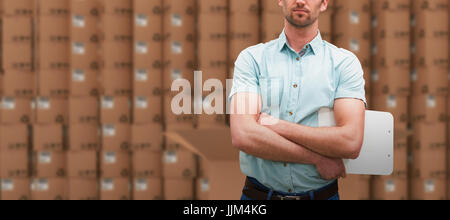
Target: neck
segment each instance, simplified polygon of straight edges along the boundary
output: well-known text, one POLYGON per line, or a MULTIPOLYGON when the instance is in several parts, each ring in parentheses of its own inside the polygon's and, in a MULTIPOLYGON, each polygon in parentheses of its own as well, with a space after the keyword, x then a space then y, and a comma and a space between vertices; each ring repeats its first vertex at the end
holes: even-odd
POLYGON ((317 36, 318 32, 318 21, 314 22, 315 23, 307 27, 299 28, 295 27, 285 20, 285 32, 287 40, 290 46, 298 53, 303 49, 305 45, 311 42, 317 36))

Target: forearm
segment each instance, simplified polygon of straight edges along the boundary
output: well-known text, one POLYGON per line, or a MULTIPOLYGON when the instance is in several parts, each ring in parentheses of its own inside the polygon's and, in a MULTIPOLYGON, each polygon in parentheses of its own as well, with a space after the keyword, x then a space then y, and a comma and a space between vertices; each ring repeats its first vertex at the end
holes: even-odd
POLYGON ((354 158, 354 147, 352 142, 355 138, 348 135, 350 132, 343 127, 323 127, 317 128, 309 127, 281 120, 275 125, 267 127, 283 137, 307 148, 312 151, 325 156, 335 158, 354 158))
POLYGON ((243 129, 232 129, 233 137, 233 141, 238 148, 242 151, 253 156, 264 159, 279 162, 284 162, 302 164, 308 164, 315 165, 321 161, 324 157, 318 154, 281 136, 270 129, 255 123, 243 129))

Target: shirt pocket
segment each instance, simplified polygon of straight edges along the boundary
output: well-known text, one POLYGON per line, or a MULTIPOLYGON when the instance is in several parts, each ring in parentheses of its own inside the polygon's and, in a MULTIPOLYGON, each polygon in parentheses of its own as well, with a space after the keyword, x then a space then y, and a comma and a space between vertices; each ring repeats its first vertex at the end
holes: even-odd
POLYGON ((264 76, 260 78, 260 80, 259 84, 260 88, 262 101, 262 112, 272 115, 274 115, 271 113, 278 114, 280 111, 282 100, 282 96, 284 88, 284 81, 283 77, 273 76, 264 76))

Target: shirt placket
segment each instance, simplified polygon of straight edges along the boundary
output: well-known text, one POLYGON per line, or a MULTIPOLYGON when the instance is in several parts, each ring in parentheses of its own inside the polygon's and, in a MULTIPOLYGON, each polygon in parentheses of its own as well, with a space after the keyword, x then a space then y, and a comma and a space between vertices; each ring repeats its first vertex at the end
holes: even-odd
POLYGON ((294 66, 292 76, 292 82, 290 82, 289 89, 291 96, 290 95, 291 98, 289 106, 287 110, 288 118, 289 116, 289 121, 294 122, 295 122, 296 110, 296 106, 300 105, 302 104, 298 103, 301 89, 301 76, 302 74, 301 69, 302 60, 304 56, 306 53, 306 49, 303 49, 299 54, 295 53, 294 63, 293 66, 294 66))

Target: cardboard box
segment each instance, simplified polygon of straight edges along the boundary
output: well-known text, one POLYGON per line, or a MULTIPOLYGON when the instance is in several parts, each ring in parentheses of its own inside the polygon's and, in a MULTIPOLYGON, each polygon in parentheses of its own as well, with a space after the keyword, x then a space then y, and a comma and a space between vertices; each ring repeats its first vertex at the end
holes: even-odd
POLYGON ((131 85, 131 70, 122 71, 122 70, 118 71, 114 70, 102 70, 101 73, 101 80, 102 94, 108 96, 131 96, 132 92, 131 85))
MULTIPOLYGON (((228 200, 239 199, 242 194, 242 188, 245 181, 245 177, 241 172, 239 165, 239 151, 232 147, 231 138, 231 133, 229 128, 225 126, 223 128, 177 131, 170 131, 166 133, 167 138, 173 142, 181 143, 184 147, 204 159, 204 166, 208 167, 207 176, 202 178, 208 178, 210 188, 209 193, 209 199, 218 200, 228 200), (216 143, 213 147, 210 143, 216 143)), ((163 169, 167 167, 165 163, 163 169)), ((164 160, 172 158, 164 158, 164 160)))
POLYGON ((66 198, 67 186, 66 188, 67 183, 65 178, 40 178, 38 179, 33 179, 31 185, 31 194, 32 200, 65 200, 66 198))
MULTIPOLYGON (((284 22, 285 22, 283 14, 281 7, 277 13, 272 13, 264 11, 263 10, 262 17, 262 30, 261 37, 263 42, 267 42, 278 38, 282 32, 284 27, 284 22)), ((321 32, 321 34, 323 34, 322 30, 326 32, 326 28, 319 28, 321 32)), ((321 14, 320 21, 324 20, 324 18, 321 14)))
POLYGON ((0 110, 2 124, 28 124, 34 122, 34 115, 32 111, 32 100, 28 98, 3 97, 1 104, 1 112, 0 110))
POLYGON ((370 180, 367 176, 351 175, 349 176, 348 176, 344 179, 340 179, 338 185, 339 183, 339 191, 340 199, 343 200, 370 200, 370 180))
POLYGON ((164 152, 162 162, 163 160, 163 174, 164 178, 181 178, 192 179, 197 176, 197 164, 195 155, 189 151, 184 149, 172 150, 169 149, 164 152))
POLYGON ((404 96, 388 95, 383 95, 379 96, 375 95, 373 96, 372 97, 372 106, 371 104, 372 109, 379 111, 383 111, 392 113, 394 117, 394 120, 396 124, 401 123, 407 123, 408 121, 408 97, 404 96))
POLYGON ((163 189, 162 191, 163 183, 162 185, 163 180, 160 178, 135 178, 134 180, 133 195, 133 200, 162 200, 163 198, 163 189))
POLYGON ((39 72, 38 81, 38 92, 39 96, 57 97, 66 98, 69 94, 69 81, 70 73, 67 71, 41 71, 39 72))
POLYGON ((162 152, 158 152, 146 150, 143 150, 139 151, 134 151, 132 155, 133 171, 133 177, 138 177, 145 178, 149 177, 156 178, 161 178, 162 176, 162 152))
POLYGON ((161 124, 163 119, 162 114, 162 96, 135 96, 133 104, 134 104, 133 111, 133 122, 136 124, 145 124, 152 123, 161 124))
POLYGON ((151 14, 155 16, 163 14, 162 13, 162 1, 156 0, 135 0, 137 1, 133 1, 133 3, 132 7, 135 14, 151 14))
POLYGON ((37 100, 37 109, 36 114, 37 118, 36 121, 37 123, 46 124, 56 123, 59 124, 66 124, 68 121, 68 100, 63 98, 38 97, 37 100))
POLYGON ((140 68, 146 68, 154 70, 161 70, 162 58, 162 37, 160 33, 157 33, 149 39, 153 40, 145 39, 141 40, 136 38, 133 44, 134 50, 133 58, 134 66, 140 68))
POLYGON ((0 125, 0 152, 19 151, 26 151, 31 148, 30 147, 30 139, 31 133, 29 127, 26 125, 21 124, 17 124, 15 125, 0 125))
MULTIPOLYGON (((186 66, 190 66, 188 67, 179 67, 181 66, 171 65, 174 63, 170 62, 166 63, 167 64, 165 67, 163 74, 163 89, 170 91, 170 89, 174 81, 179 79, 186 80, 191 84, 189 85, 193 85, 194 79, 194 70, 191 65, 194 63, 189 63, 192 61, 187 61, 186 66)), ((165 94, 167 93, 165 90, 165 94)))
POLYGON ((132 86, 133 90, 133 94, 139 96, 143 96, 162 95, 163 91, 162 90, 162 77, 163 77, 161 69, 160 69, 153 71, 149 69, 143 68, 136 68, 134 69, 133 80, 133 84, 132 86))
POLYGON ((449 6, 449 2, 445 0, 427 1, 429 0, 418 0, 412 2, 412 8, 414 12, 423 11, 448 11, 449 6))
POLYGON ((98 156, 96 151, 68 151, 67 154, 67 176, 70 178, 80 178, 96 180, 98 176, 98 156))
POLYGON ((396 178, 407 178, 408 176, 408 165, 409 161, 408 160, 410 155, 408 149, 408 139, 406 136, 402 138, 398 138, 394 140, 394 170, 391 176, 391 177, 396 178))
POLYGON ((30 176, 29 168, 28 151, 24 150, 20 150, 22 151, 6 151, 0 152, 0 176, 2 179, 5 178, 26 178, 30 176))
POLYGON ((8 43, 10 43, 31 42, 33 37, 32 36, 32 18, 27 16, 3 16, 2 19, 3 30, 2 33, 2 40, 3 44, 8 43))
POLYGON ((100 1, 96 0, 70 0, 70 9, 73 15, 74 14, 79 14, 93 16, 97 16, 99 15, 100 1))
POLYGON ((97 179, 72 178, 68 178, 68 199, 71 200, 99 200, 99 190, 98 183, 97 179))
POLYGON ((132 62, 132 53, 133 55, 132 42, 130 41, 124 42, 102 42, 100 50, 100 55, 102 59, 101 69, 109 70, 131 71, 133 65, 132 62))
POLYGON ((419 95, 434 94, 440 96, 447 96, 449 89, 447 82, 449 78, 446 78, 446 72, 444 69, 428 68, 430 69, 424 68, 419 68, 414 68, 411 74, 412 84, 412 91, 414 95, 419 95))
POLYGON ((33 151, 60 151, 64 150, 64 143, 63 139, 64 135, 63 136, 64 131, 62 125, 55 124, 41 125, 37 124, 33 124, 33 151))
POLYGON ((27 41, 26 42, 6 43, 2 45, 3 54, 8 54, 8 56, 2 56, 2 61, 3 69, 7 70, 22 71, 28 72, 32 71, 33 67, 32 51, 31 42, 27 41))
POLYGON ((70 84, 70 95, 73 96, 98 96, 99 94, 99 81, 98 79, 99 73, 95 71, 79 69, 73 69, 70 84))
POLYGON ((373 1, 371 7, 372 5, 372 13, 379 13, 385 11, 389 12, 393 12, 410 11, 412 7, 411 3, 413 2, 409 0, 379 0, 377 1, 373 1))
POLYGON ((2 3, 3 13, 4 15, 15 16, 30 16, 34 14, 34 8, 33 1, 27 0, 4 0, 2 3))
POLYGON ((404 178, 386 177, 378 176, 373 178, 372 183, 372 199, 377 200, 408 200, 408 178, 404 178))
POLYGON ((72 42, 87 43, 97 44, 97 48, 99 48, 98 44, 101 40, 100 31, 100 21, 97 16, 93 16, 86 14, 81 14, 76 12, 72 12, 71 18, 71 22, 70 31, 69 31, 72 42))
POLYGON ((131 168, 130 153, 126 152, 116 151, 109 151, 103 150, 100 155, 101 159, 101 167, 100 165, 101 171, 101 177, 106 178, 116 178, 120 177, 124 178, 125 177, 129 177, 131 173, 131 168))
POLYGON ((253 14, 235 13, 230 18, 229 24, 230 26, 230 48, 229 52, 231 60, 235 60, 241 52, 248 47, 258 44, 259 40, 258 23, 258 16, 253 14))
POLYGON ((40 42, 69 42, 69 24, 70 20, 68 18, 67 14, 64 16, 42 15, 38 16, 35 20, 37 24, 37 37, 36 39, 40 42))
POLYGON ((102 178, 101 181, 101 189, 100 196, 101 200, 130 200, 131 192, 130 184, 131 185, 129 178, 102 178))
POLYGON ((71 124, 69 127, 69 136, 68 149, 74 151, 99 151, 101 147, 100 140, 100 129, 98 125, 90 124, 71 124))
POLYGON ((99 113, 99 108, 98 99, 94 97, 70 97, 69 100, 69 123, 72 124, 78 124, 76 123, 85 124, 98 124, 100 120, 99 113))
POLYGON ((7 71, 3 73, 3 79, 2 88, 4 96, 19 97, 24 97, 31 98, 36 95, 36 91, 35 80, 36 76, 34 73, 28 72, 7 71))
POLYGON ((259 9, 259 1, 257 0, 249 0, 247 1, 234 1, 230 2, 229 6, 230 8, 230 13, 233 15, 239 13, 248 13, 254 15, 255 15, 258 13, 259 9))
POLYGON ((54 16, 67 15, 69 14, 70 4, 69 5, 70 0, 38 0, 37 3, 37 11, 39 15, 49 15, 54 16))
POLYGON ((105 42, 126 42, 131 43, 132 39, 132 26, 133 22, 131 16, 120 16, 104 14, 100 18, 101 36, 102 34, 101 40, 105 42))
POLYGON ((215 74, 220 81, 225 84, 228 63, 227 56, 227 44, 226 40, 218 40, 216 41, 206 41, 198 43, 198 53, 199 69, 205 74, 215 74), (216 53, 213 55, 211 54, 211 50, 220 51, 224 51, 221 53, 216 53))
POLYGON ((97 71, 100 69, 101 62, 100 51, 100 47, 98 42, 94 42, 82 41, 78 39, 72 39, 71 48, 70 60, 72 68, 77 69, 97 71))
POLYGON ((62 177, 66 176, 66 152, 50 151, 37 151, 33 153, 33 177, 41 178, 62 177))
POLYGON ((392 94, 402 96, 407 96, 411 93, 410 90, 411 87, 410 68, 404 68, 391 67, 387 68, 380 68, 378 69, 374 68, 371 73, 371 89, 372 95, 383 95, 392 94))
POLYGON ((164 147, 163 136, 163 130, 161 125, 157 124, 143 124, 141 125, 135 124, 132 125, 131 140, 132 150, 134 151, 149 150, 158 152, 162 151, 164 147))
POLYGON ((447 175, 447 165, 446 154, 447 150, 446 127, 446 123, 435 123, 431 124, 421 123, 417 123, 413 125, 414 131, 411 153, 412 159, 412 171, 411 175, 415 178, 445 178, 447 175))
MULTIPOLYGON (((162 30, 162 16, 160 15, 141 13, 135 13, 134 18, 134 30, 133 28, 134 41, 147 41, 153 43, 157 43, 161 44, 163 39, 162 30)), ((151 2, 150 0, 146 2, 151 2)))
MULTIPOLYGON (((193 128, 194 124, 194 115, 192 114, 175 114, 172 110, 172 98, 176 97, 175 96, 169 95, 165 95, 163 98, 164 105, 163 108, 164 122, 166 127, 166 131, 173 130, 180 130, 184 129, 189 130, 193 128)), ((184 106, 184 103, 181 103, 180 106, 184 106)), ((186 96, 185 97, 186 99, 190 99, 186 96)))
POLYGON ((100 5, 100 9, 101 15, 105 15, 104 14, 108 15, 127 16, 131 14, 132 12, 132 1, 130 0, 98 0, 100 5))
POLYGON ((100 102, 101 100, 101 123, 129 123, 130 121, 131 101, 129 97, 109 96, 102 96, 100 102))
POLYGON ((131 143, 131 125, 127 124, 103 124, 102 131, 102 149, 105 150, 119 151, 123 151, 125 152, 130 150, 131 146, 130 141, 131 143))
POLYGON ((17 178, 13 179, 2 179, 1 182, 1 196, 2 200, 29 200, 31 195, 30 194, 30 179, 26 178, 17 178))
POLYGON ((418 96, 413 96, 411 99, 411 121, 414 123, 423 122, 427 123, 446 122, 448 117, 446 111, 447 103, 446 105, 447 100, 446 97, 437 96, 431 95, 422 95, 418 96))
POLYGON ((164 193, 164 199, 167 200, 193 200, 194 198, 194 188, 195 188, 193 179, 186 179, 180 178, 182 179, 165 178, 164 181, 164 187, 163 185, 164 193))
POLYGON ((61 40, 63 41, 47 42, 39 42, 37 46, 38 56, 37 64, 37 68, 41 70, 69 71, 70 67, 70 45, 68 44, 68 40, 61 40))
POLYGON ((218 0, 199 0, 198 2, 197 0, 198 12, 198 13, 203 14, 225 14, 229 11, 229 7, 226 1, 218 0))
POLYGON ((447 179, 445 178, 441 179, 435 178, 414 178, 410 180, 411 184, 411 198, 409 199, 416 200, 446 200, 447 179))

